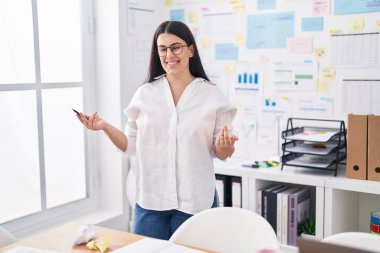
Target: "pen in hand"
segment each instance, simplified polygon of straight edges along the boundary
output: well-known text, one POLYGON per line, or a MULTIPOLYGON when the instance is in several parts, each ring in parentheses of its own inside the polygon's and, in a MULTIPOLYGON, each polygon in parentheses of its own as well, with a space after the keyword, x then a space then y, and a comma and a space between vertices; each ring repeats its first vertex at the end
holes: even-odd
POLYGON ((81 114, 77 111, 78 110, 72 109, 76 114, 77 115, 79 116, 81 114))
MULTIPOLYGON (((81 113, 76 110, 72 108, 72 109, 76 114, 79 119, 81 117, 81 113)), ((83 114, 83 116, 87 119, 91 118, 90 117, 83 114)))

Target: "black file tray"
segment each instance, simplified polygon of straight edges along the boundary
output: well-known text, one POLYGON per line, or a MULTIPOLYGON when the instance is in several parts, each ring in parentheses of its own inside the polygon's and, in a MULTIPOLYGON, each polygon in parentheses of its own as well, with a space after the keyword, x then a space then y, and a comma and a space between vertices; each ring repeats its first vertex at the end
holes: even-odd
POLYGON ((281 169, 282 171, 285 165, 299 167, 332 171, 334 171, 336 177, 339 164, 346 164, 342 162, 346 159, 346 131, 344 121, 311 119, 295 118, 289 118, 287 124, 287 129, 281 133, 284 140, 282 147, 283 152, 281 169), (333 125, 340 126, 337 128, 332 128, 312 126, 302 127, 293 127, 295 121, 308 121, 320 125, 322 121, 333 125))

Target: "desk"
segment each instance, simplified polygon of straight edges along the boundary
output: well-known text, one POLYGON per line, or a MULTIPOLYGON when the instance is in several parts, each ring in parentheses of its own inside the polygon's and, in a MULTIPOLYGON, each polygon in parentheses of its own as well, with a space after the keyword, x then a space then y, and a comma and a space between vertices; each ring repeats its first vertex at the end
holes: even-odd
MULTIPOLYGON (((94 253, 98 252, 94 250, 90 250, 84 245, 73 245, 73 241, 76 235, 81 224, 77 223, 70 223, 47 231, 25 239, 12 244, 0 249, 0 252, 3 252, 14 247, 18 246, 31 247, 48 250, 63 252, 73 252, 77 253, 81 252, 94 253)), ((134 234, 115 230, 103 227, 96 226, 95 237, 98 237, 106 235, 110 238, 109 248, 106 252, 114 250, 132 243, 144 238, 144 236, 134 234)))

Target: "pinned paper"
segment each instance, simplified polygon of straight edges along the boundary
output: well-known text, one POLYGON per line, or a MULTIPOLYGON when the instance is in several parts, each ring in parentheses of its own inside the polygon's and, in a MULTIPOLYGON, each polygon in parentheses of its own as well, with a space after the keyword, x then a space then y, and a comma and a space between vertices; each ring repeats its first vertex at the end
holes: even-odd
POLYGON ((380 32, 380 20, 378 20, 376 21, 377 27, 376 25, 377 29, 377 32, 380 32))
POLYGON ((237 60, 238 58, 238 47, 231 43, 226 43, 228 44, 215 44, 215 59, 218 60, 237 60))
POLYGON ((172 9, 174 10, 170 10, 170 20, 175 21, 185 22, 185 10, 183 9, 172 9))
POLYGON ((359 33, 364 31, 364 17, 362 16, 358 17, 351 17, 349 20, 349 32, 352 33, 359 33))
POLYGON ((257 0, 257 9, 260 10, 275 9, 276 7, 276 0, 257 0))
POLYGON ((331 4, 330 0, 313 0, 312 5, 312 10, 313 16, 317 16, 328 15, 330 14, 331 4))
POLYGON ((239 14, 243 14, 245 11, 245 2, 242 0, 234 0, 230 1, 230 3, 232 6, 233 11, 234 9, 234 13, 239 14))
POLYGON ((306 37, 302 38, 288 38, 287 41, 287 47, 289 52, 294 53, 301 53, 299 54, 312 53, 313 51, 313 38, 311 37, 306 37))
POLYGON ((241 47, 245 46, 246 42, 246 38, 244 34, 237 34, 235 38, 235 44, 237 47, 241 47))
POLYGON ((330 91, 330 80, 329 80, 325 78, 322 78, 317 80, 317 91, 322 93, 326 93, 330 91))
POLYGON ((260 55, 259 62, 263 64, 269 63, 268 62, 269 59, 267 55, 260 55))
POLYGON ((212 44, 209 38, 207 37, 203 37, 202 39, 201 37, 199 44, 199 48, 202 50, 209 50, 211 48, 211 44, 212 44))
POLYGON ((164 7, 169 8, 173 6, 173 0, 164 0, 164 7))
POLYGON ((198 12, 196 11, 188 11, 187 14, 187 19, 188 23, 197 23, 198 21, 198 12))
POLYGON ((286 47, 286 38, 294 37, 295 31, 295 12, 277 12, 273 13, 254 15, 247 15, 247 46, 249 49, 272 48, 282 48, 286 47))
POLYGON ((329 30, 330 34, 334 35, 332 34, 339 34, 340 32, 340 30, 338 29, 331 29, 329 30))
POLYGON ((231 75, 235 74, 235 66, 234 62, 226 62, 224 66, 224 74, 229 75, 231 75))
POLYGON ((322 67, 321 69, 322 75, 322 79, 326 79, 330 81, 333 81, 331 80, 335 79, 336 71, 335 67, 322 67))
POLYGON ((100 252, 100 253, 104 253, 108 248, 109 244, 109 237, 107 236, 103 236, 95 240, 92 240, 86 244, 86 247, 91 250, 96 250, 100 252))
POLYGON ((308 31, 323 31, 323 25, 324 21, 323 17, 313 17, 311 18, 302 18, 302 30, 303 32, 308 31))
POLYGON ((325 58, 326 54, 326 52, 325 48, 314 48, 314 58, 316 59, 320 59, 325 58))

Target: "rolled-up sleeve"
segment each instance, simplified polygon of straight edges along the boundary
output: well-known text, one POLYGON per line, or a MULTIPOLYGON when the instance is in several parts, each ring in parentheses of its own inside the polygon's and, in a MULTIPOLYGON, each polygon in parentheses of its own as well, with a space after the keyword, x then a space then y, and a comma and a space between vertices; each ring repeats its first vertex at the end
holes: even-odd
POLYGON ((127 137, 128 141, 128 145, 125 154, 129 156, 134 156, 136 153, 136 139, 138 127, 136 122, 139 114, 138 99, 137 92, 133 97, 131 102, 128 107, 122 112, 127 116, 128 120, 126 124, 125 129, 124 131, 127 137))

